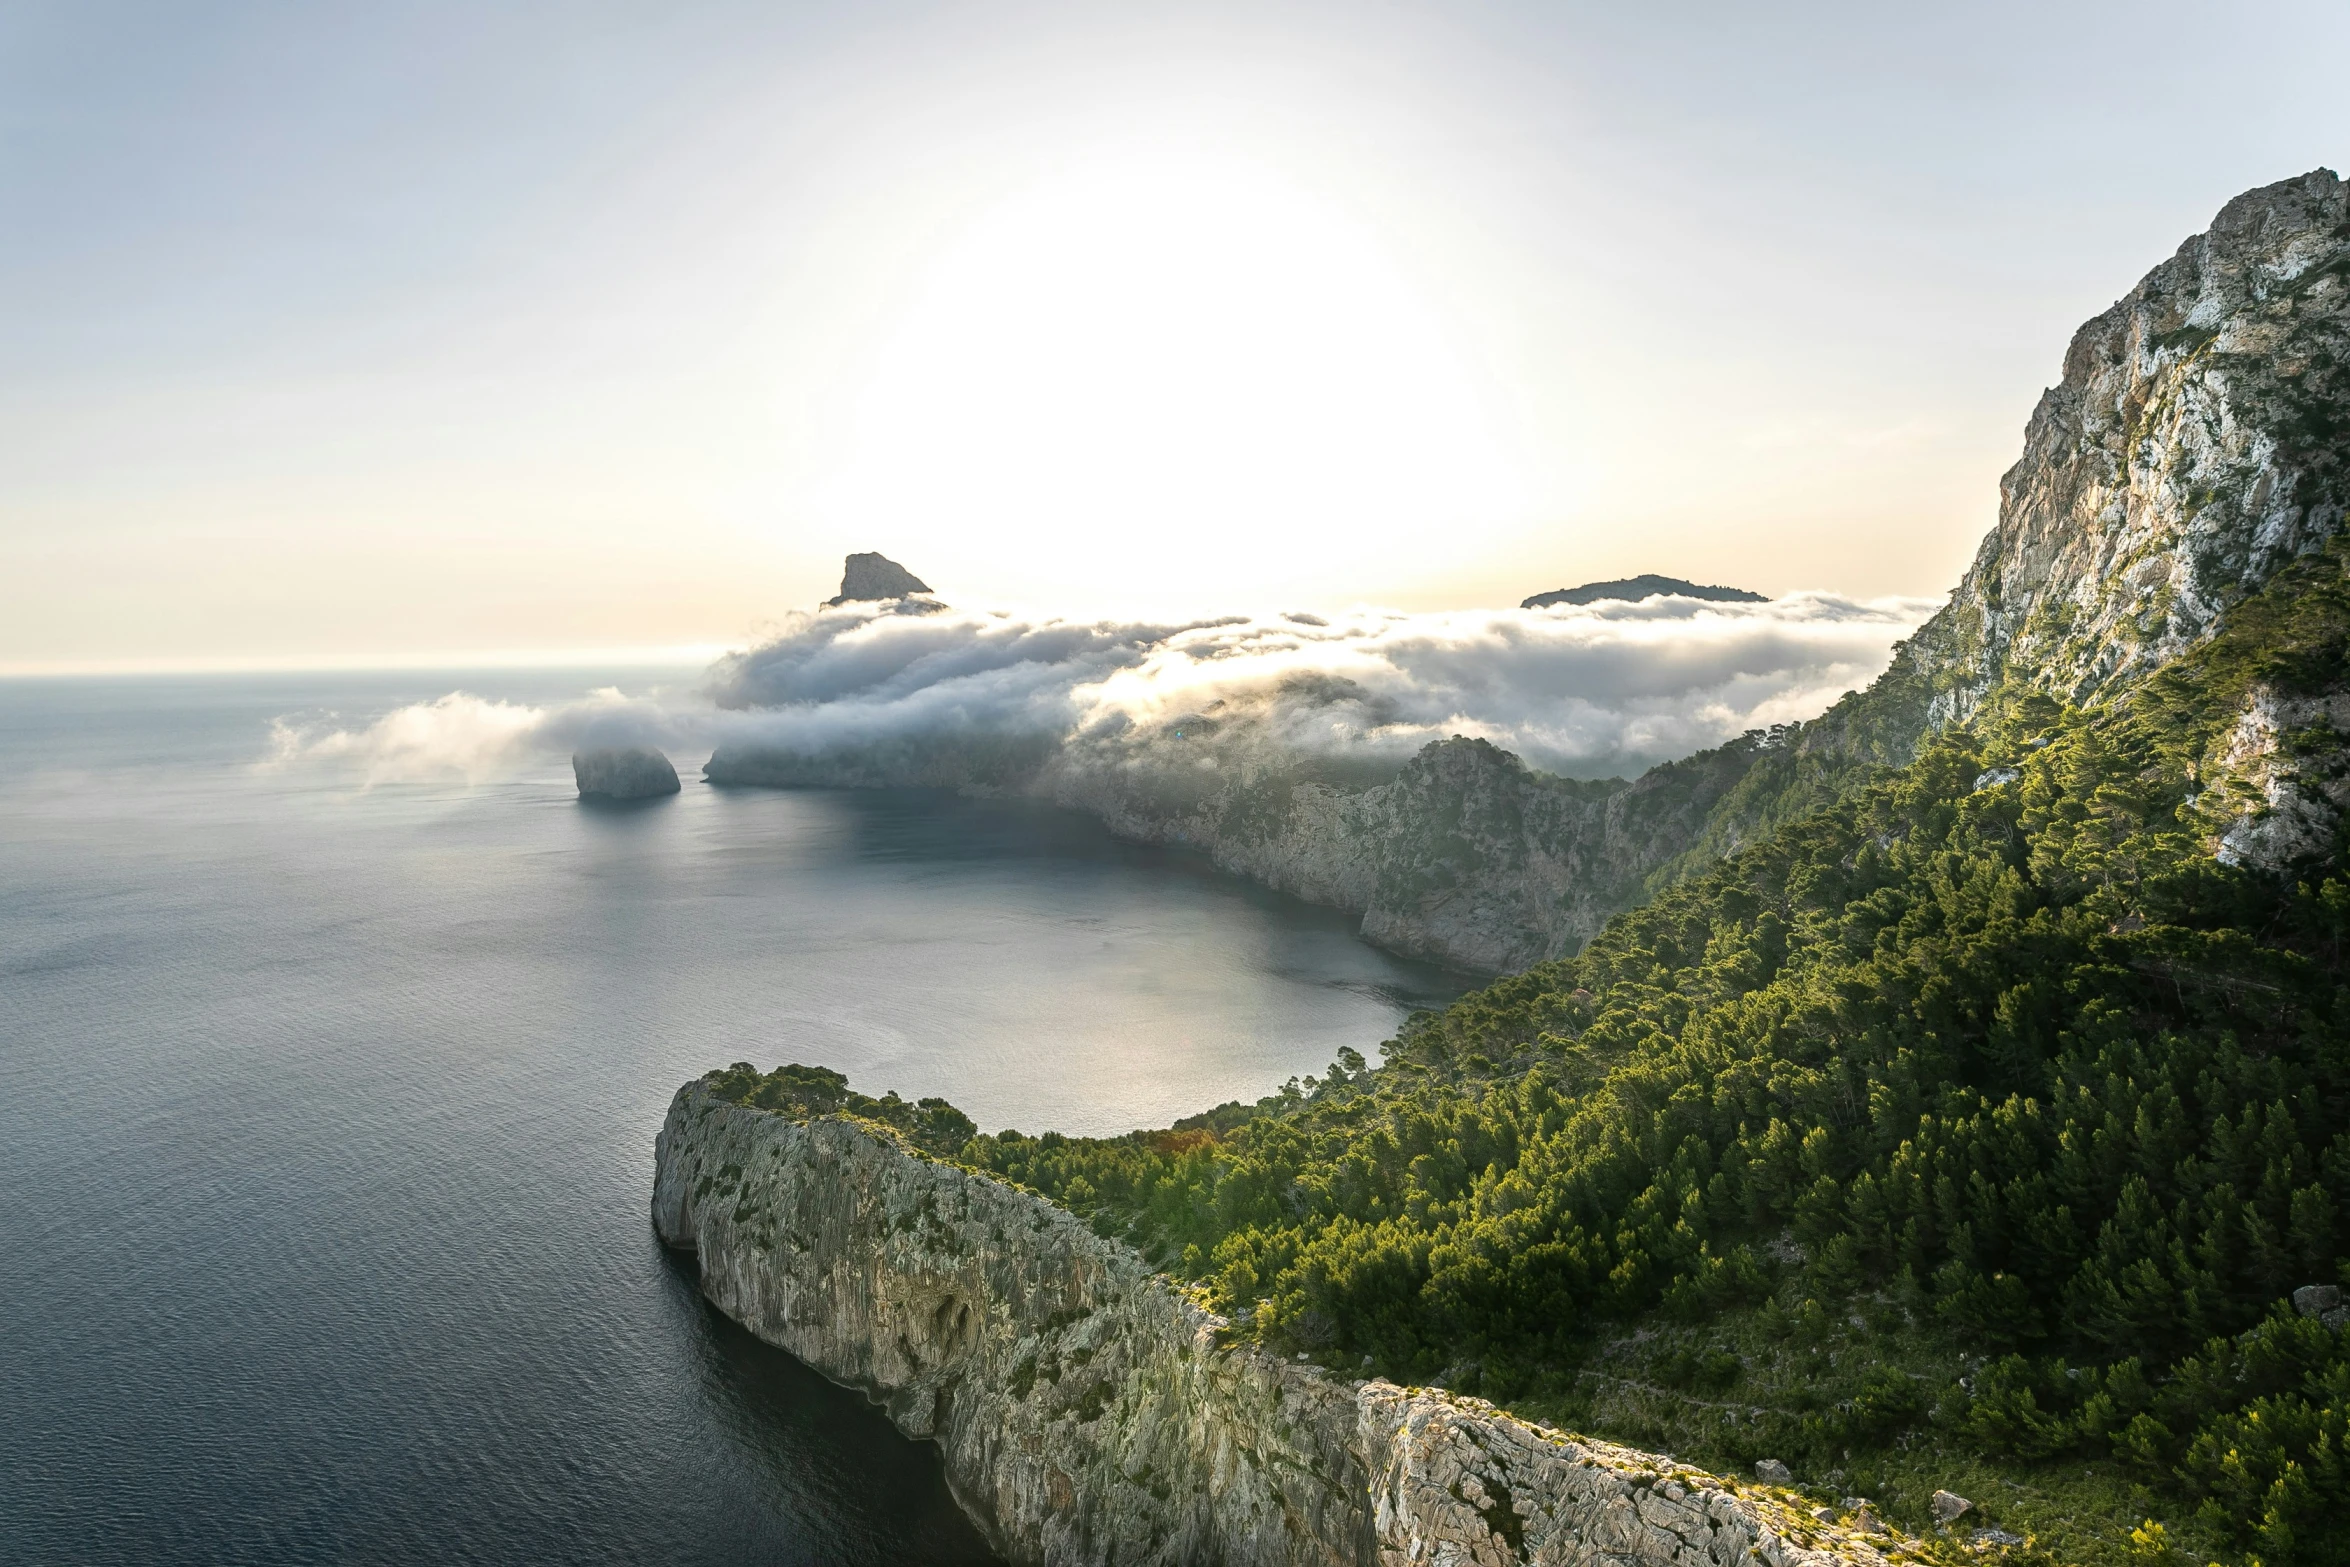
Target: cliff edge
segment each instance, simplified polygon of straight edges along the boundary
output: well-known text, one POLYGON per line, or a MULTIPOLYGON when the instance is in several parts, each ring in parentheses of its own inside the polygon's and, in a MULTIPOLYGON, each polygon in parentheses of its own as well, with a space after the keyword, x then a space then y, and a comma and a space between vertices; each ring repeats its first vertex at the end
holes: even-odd
POLYGON ((1134 1253, 1041 1197, 911 1151, 887 1129, 843 1117, 802 1120, 726 1102, 698 1080, 679 1090, 657 1141, 653 1221, 663 1242, 697 1254, 704 1295, 756 1335, 878 1400, 903 1432, 938 1441, 956 1498, 1015 1564, 1166 1564, 1544 1567, 1878 1567, 1907 1553, 1898 1541, 1799 1512, 1792 1493, 1726 1481, 1669 1460, 1523 1423, 1475 1399, 1334 1378, 1314 1366, 1223 1343, 1222 1321, 1181 1295, 1134 1253))

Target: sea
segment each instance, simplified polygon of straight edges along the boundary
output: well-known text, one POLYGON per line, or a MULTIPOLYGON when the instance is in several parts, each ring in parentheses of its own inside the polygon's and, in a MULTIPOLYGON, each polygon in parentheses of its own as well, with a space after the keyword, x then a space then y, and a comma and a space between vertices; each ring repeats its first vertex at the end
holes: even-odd
POLYGON ((626 809, 583 805, 561 755, 531 755, 482 775, 389 779, 275 757, 272 723, 349 728, 454 689, 529 704, 676 679, 676 671, 571 668, 0 680, 0 1561, 11 1563, 982 1563, 992 1558, 950 1498, 935 1448, 902 1438, 872 1405, 737 1329, 699 1298, 693 1264, 664 1252, 648 1225, 654 1135, 679 1084, 726 1062, 828 1064, 868 1091, 947 1096, 985 1127, 1109 1134, 1270 1091, 1459 993, 1461 979, 1364 944, 1348 917, 1249 887, 1185 853, 1118 843, 1088 818, 934 793, 718 790, 682 755, 683 793, 626 809))

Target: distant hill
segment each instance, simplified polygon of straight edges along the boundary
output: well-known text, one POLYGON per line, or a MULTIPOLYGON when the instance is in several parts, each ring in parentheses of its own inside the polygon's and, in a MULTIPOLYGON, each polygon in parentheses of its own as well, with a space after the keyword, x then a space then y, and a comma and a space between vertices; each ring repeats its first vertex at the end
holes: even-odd
POLYGON ((1521 609, 1544 608, 1560 604, 1583 605, 1610 600, 1635 602, 1658 596, 1679 596, 1719 602, 1766 602, 1766 595, 1732 587, 1700 585, 1681 579, 1653 574, 1643 574, 1629 579, 1595 582, 1534 595, 1522 601, 1521 609))

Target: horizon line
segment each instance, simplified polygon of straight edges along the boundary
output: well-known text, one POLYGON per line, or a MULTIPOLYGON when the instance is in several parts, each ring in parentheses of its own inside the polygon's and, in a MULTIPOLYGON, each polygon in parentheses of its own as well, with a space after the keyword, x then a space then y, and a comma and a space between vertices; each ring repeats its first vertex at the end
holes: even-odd
POLYGON ((568 668, 617 665, 682 667, 706 664, 730 650, 725 643, 644 646, 458 650, 402 653, 239 655, 211 658, 169 658, 0 662, 0 679, 91 678, 114 676, 215 675, 277 673, 283 674, 426 670, 568 668))

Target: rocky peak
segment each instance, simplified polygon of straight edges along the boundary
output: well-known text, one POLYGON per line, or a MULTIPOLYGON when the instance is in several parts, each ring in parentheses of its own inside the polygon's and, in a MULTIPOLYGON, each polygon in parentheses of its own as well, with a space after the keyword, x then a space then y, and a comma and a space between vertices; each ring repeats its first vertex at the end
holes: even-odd
POLYGON ((829 607, 855 602, 894 600, 931 593, 929 586, 902 566, 876 551, 849 554, 844 560, 844 572, 840 593, 825 603, 829 607))
POLYGON ((2111 308, 2082 326, 2067 350, 2062 382, 2043 395, 2028 424, 2024 454, 2002 479, 2000 519, 1946 608, 1912 641, 1910 655, 1931 690, 1930 722, 1966 719, 2004 674, 2077 703, 2104 697, 2212 635, 2225 611, 2294 557, 2317 549, 2342 526, 2350 444, 2350 185, 2326 169, 2242 194, 2111 308))
POLYGON ((1682 579, 1646 573, 1631 578, 1594 582, 1538 594, 1521 601, 1521 609, 1537 609, 1562 604, 1579 606, 1609 600, 1636 602, 1659 596, 1677 596, 1717 602, 1766 602, 1765 595, 1731 587, 1701 585, 1682 579))

